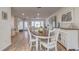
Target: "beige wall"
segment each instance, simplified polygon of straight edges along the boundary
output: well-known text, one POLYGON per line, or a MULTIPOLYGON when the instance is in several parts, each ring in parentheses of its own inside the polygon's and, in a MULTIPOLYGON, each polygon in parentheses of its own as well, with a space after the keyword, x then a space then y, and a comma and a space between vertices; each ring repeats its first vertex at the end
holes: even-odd
POLYGON ((74 8, 74 14, 75 20, 74 18, 74 23, 79 29, 79 7, 75 7, 77 8, 74 8))
POLYGON ((57 17, 57 21, 61 23, 61 27, 70 27, 71 22, 73 24, 75 28, 79 28, 79 8, 69 7, 64 7, 62 8, 49 17, 49 18, 56 15, 57 17), (72 14, 72 21, 66 22, 62 22, 61 19, 63 14, 70 12, 71 10, 72 14))
POLYGON ((14 29, 15 27, 15 22, 14 24, 15 18, 14 16, 11 16, 11 29, 14 29))
POLYGON ((0 7, 0 50, 2 50, 9 46, 10 44, 11 46, 11 8, 7 7, 2 8, 4 7, 0 7), (7 20, 3 20, 2 17, 2 11, 7 13, 8 17, 8 19, 7 20))

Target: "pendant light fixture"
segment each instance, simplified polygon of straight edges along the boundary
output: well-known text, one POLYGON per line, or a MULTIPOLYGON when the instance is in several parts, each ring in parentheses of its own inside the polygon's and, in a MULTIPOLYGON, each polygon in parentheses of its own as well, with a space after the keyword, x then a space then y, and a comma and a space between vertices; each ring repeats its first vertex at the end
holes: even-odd
POLYGON ((39 19, 40 17, 40 8, 42 7, 37 7, 37 11, 36 18, 39 19))

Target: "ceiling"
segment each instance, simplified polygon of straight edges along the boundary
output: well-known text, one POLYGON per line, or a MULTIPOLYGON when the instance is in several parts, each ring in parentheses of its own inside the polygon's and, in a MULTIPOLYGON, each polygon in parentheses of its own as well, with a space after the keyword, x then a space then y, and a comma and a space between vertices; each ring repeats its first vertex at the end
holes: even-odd
POLYGON ((32 18, 36 18, 37 17, 37 13, 39 13, 39 18, 47 18, 48 17, 61 8, 62 7, 14 7, 10 8, 12 9, 12 15, 19 17, 32 18), (21 14, 25 13, 24 14, 24 15, 21 14))

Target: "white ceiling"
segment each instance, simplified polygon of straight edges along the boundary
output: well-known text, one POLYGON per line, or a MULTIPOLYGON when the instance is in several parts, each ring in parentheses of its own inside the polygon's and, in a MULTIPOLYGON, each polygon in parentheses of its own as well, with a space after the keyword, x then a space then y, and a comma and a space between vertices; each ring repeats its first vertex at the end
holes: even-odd
POLYGON ((62 7, 45 7, 39 8, 39 11, 37 7, 12 7, 12 15, 20 17, 22 17, 35 18, 36 17, 38 12, 40 13, 39 17, 42 18, 47 18, 48 17, 61 8, 62 7), (24 13, 24 16, 21 14, 24 13))

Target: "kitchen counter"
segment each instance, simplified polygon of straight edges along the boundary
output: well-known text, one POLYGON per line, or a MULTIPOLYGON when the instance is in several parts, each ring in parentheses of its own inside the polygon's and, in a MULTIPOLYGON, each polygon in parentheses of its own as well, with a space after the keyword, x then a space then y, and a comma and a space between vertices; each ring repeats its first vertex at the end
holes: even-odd
POLYGON ((70 30, 79 30, 78 28, 61 28, 59 29, 70 30))
POLYGON ((61 30, 60 29, 60 34, 61 34, 59 42, 64 46, 65 46, 67 50, 72 49, 78 49, 79 47, 79 29, 69 28, 60 28, 61 30))

